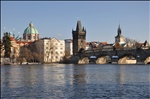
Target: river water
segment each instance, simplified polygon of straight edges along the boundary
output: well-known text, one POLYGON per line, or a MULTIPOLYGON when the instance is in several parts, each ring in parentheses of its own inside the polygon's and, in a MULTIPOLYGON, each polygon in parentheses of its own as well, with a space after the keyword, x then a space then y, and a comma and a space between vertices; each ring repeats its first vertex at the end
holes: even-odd
POLYGON ((117 65, 113 64, 101 65, 92 64, 84 65, 62 64, 46 64, 42 65, 38 64, 40 65, 19 65, 13 66, 9 65, 5 66, 1 66, 1 99, 150 99, 150 66, 148 65, 117 65))

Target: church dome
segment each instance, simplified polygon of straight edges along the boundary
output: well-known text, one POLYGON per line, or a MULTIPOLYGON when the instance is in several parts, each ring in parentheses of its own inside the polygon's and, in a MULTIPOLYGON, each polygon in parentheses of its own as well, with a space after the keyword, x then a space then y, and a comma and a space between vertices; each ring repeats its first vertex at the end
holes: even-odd
POLYGON ((24 34, 38 34, 38 32, 36 28, 34 26, 32 22, 31 22, 28 27, 24 30, 24 34))

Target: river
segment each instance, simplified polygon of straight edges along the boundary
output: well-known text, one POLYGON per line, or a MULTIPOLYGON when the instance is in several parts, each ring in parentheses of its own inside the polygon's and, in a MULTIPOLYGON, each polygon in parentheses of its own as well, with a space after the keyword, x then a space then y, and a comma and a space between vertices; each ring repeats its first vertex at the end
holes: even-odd
POLYGON ((40 65, 42 64, 34 65, 20 65, 10 66, 12 65, 1 66, 1 99, 150 99, 150 65, 122 65, 112 64, 102 65, 92 64, 84 65, 62 64, 48 64, 40 65))

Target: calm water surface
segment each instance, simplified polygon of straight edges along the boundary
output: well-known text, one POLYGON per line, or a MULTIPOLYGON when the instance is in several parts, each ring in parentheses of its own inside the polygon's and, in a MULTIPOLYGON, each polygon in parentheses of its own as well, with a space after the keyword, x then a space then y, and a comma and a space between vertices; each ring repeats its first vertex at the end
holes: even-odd
POLYGON ((148 65, 100 65, 92 64, 84 65, 62 64, 49 64, 47 65, 37 65, 5 66, 1 66, 1 98, 4 99, 150 99, 150 66, 148 65))

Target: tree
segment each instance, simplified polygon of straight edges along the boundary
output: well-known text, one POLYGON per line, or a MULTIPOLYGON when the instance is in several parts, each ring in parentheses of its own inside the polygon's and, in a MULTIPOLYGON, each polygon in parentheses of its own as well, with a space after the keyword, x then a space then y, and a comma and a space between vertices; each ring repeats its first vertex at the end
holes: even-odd
POLYGON ((11 48, 10 35, 10 33, 6 32, 5 34, 4 32, 3 43, 5 52, 4 55, 5 58, 10 58, 11 48))
POLYGON ((42 40, 37 40, 39 41, 36 41, 32 43, 28 46, 28 48, 32 54, 32 56, 34 60, 34 61, 38 62, 42 61, 42 48, 43 50, 42 45, 42 40))
POLYGON ((140 42, 134 39, 126 38, 125 39, 125 40, 127 47, 137 47, 138 46, 138 42, 140 42))
POLYGON ((114 49, 121 49, 123 47, 118 43, 116 43, 114 47, 114 49))
POLYGON ((26 60, 28 62, 32 62, 33 58, 31 51, 26 47, 28 46, 22 46, 20 49, 20 58, 19 58, 21 62, 25 62, 22 60, 26 60))

